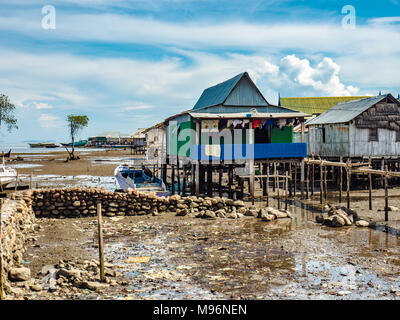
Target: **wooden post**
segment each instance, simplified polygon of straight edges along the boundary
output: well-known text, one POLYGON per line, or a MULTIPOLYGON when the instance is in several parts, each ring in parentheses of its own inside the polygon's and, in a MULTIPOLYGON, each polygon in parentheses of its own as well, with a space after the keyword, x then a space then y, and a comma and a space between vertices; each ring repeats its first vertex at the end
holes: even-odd
POLYGON ((292 197, 292 179, 293 181, 292 176, 293 178, 292 169, 292 164, 290 161, 289 166, 289 172, 291 179, 289 179, 289 187, 288 185, 289 191, 289 197, 292 197))
POLYGON ((300 176, 301 192, 301 199, 304 199, 304 176, 305 178, 304 158, 301 162, 301 166, 300 167, 301 171, 300 176))
POLYGON ((29 189, 32 189, 33 185, 32 184, 32 172, 30 175, 29 189))
POLYGON ((306 199, 309 199, 309 187, 310 171, 309 165, 307 162, 306 169, 307 174, 306 178, 307 176, 306 181, 306 199))
POLYGON ((212 165, 210 164, 208 164, 207 171, 207 193, 209 197, 212 197, 212 165))
POLYGON ((268 193, 269 189, 269 164, 268 166, 267 173, 266 188, 266 202, 268 208, 269 205, 269 191, 268 193))
POLYGON ((222 197, 222 181, 223 173, 222 166, 220 163, 219 168, 219 176, 218 183, 219 181, 218 189, 219 197, 222 197))
POLYGON ((171 167, 172 167, 171 179, 172 191, 172 195, 175 195, 175 167, 172 163, 171 167))
POLYGON ((324 203, 323 202, 323 175, 323 165, 321 162, 320 169, 320 204, 324 203))
POLYGON ((278 205, 278 209, 282 208, 281 207, 280 200, 280 194, 279 189, 280 187, 279 182, 280 182, 279 180, 279 176, 276 176, 277 182, 277 195, 278 205))
POLYGON ((4 294, 4 286, 3 279, 4 281, 3 274, 3 246, 2 227, 2 210, 4 199, 1 199, 0 202, 0 300, 4 300, 5 299, 4 294))
POLYGON ((200 161, 198 161, 195 166, 195 195, 198 196, 200 195, 200 161))
MULTIPOLYGON (((343 182, 342 175, 342 168, 340 165, 339 170, 339 203, 343 202, 342 201, 342 186, 343 182)), ((344 162, 343 161, 343 157, 340 157, 340 163, 344 162)))
MULTIPOLYGON (((266 178, 262 178, 263 183, 262 184, 262 195, 265 196, 267 195, 266 189, 267 189, 266 183, 266 178)), ((262 168, 262 175, 265 175, 267 170, 266 169, 267 167, 265 163, 263 163, 262 168)))
POLYGON ((104 260, 103 241, 103 237, 102 220, 101 203, 97 203, 97 207, 98 225, 98 239, 99 255, 100 275, 100 279, 103 283, 105 281, 104 264, 104 260))
MULTIPOLYGON (((368 174, 369 193, 369 210, 372 210, 372 175, 370 174, 368 174)), ((371 161, 372 163, 371 157, 369 157, 369 167, 371 167, 371 161)))
POLYGON ((233 197, 232 187, 233 183, 233 165, 231 164, 229 165, 228 178, 228 190, 229 198, 232 199, 233 197))
POLYGON ((297 162, 294 163, 295 168, 294 173, 294 185, 293 196, 296 197, 297 185, 296 187, 297 181, 297 162))
POLYGON ((326 166, 324 166, 324 198, 326 202, 327 199, 327 171, 328 167, 326 166))
POLYGON ((186 183, 187 179, 186 174, 186 168, 184 164, 182 168, 183 170, 183 175, 182 190, 182 196, 184 196, 185 198, 186 194, 186 183))
MULTIPOLYGON (((385 221, 388 221, 388 176, 387 171, 384 177, 385 196, 385 221)), ((385 167, 385 171, 389 170, 388 169, 386 165, 385 167)))
POLYGON ((288 206, 288 175, 289 177, 287 170, 285 173, 285 210, 287 210, 288 206))
POLYGON ((176 167, 177 173, 176 171, 177 179, 177 184, 178 194, 181 194, 180 176, 179 158, 177 154, 177 169, 176 167))
MULTIPOLYGON (((315 195, 314 194, 314 188, 315 178, 314 180, 315 176, 315 171, 314 164, 312 164, 312 173, 311 178, 312 176, 311 187, 311 196, 315 195)), ((314 153, 312 153, 312 160, 314 160, 314 153)))
POLYGON ((273 177, 274 175, 273 184, 273 192, 275 192, 276 188, 276 175, 277 173, 276 164, 274 161, 274 168, 273 177))
POLYGON ((351 174, 351 170, 350 161, 348 158, 347 163, 347 168, 346 166, 347 172, 347 207, 349 210, 350 206, 350 190, 351 174))
POLYGON ((195 174, 196 170, 196 166, 195 164, 191 164, 191 195, 195 195, 196 190, 195 186, 195 182, 196 176, 195 174))

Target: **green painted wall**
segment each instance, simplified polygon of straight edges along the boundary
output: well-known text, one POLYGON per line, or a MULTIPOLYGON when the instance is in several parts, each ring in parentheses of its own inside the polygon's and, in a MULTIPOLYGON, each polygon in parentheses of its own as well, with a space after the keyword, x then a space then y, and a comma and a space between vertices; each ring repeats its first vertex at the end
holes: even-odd
POLYGON ((188 121, 180 123, 180 128, 173 134, 171 131, 169 134, 169 155, 177 155, 181 156, 190 157, 190 145, 196 143, 193 141, 189 131, 185 132, 184 129, 190 129, 195 130, 196 128, 194 121, 188 121), (178 140, 178 134, 181 140, 182 138, 183 141, 178 140), (176 143, 176 146, 172 145, 176 143))
POLYGON ((294 142, 294 139, 293 126, 288 126, 290 127, 284 127, 284 129, 283 130, 279 128, 271 128, 271 143, 290 143, 294 142))

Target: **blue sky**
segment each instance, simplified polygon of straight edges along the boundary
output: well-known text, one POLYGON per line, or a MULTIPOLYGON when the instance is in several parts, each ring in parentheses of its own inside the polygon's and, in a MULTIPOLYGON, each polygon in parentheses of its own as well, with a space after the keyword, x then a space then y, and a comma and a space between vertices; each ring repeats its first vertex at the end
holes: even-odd
POLYGON ((0 140, 14 142, 33 139, 67 141, 68 135, 65 118, 70 114, 87 114, 90 120, 88 128, 82 132, 81 139, 105 131, 119 131, 132 134, 139 128, 151 126, 171 115, 191 108, 205 88, 247 71, 270 103, 277 103, 278 93, 282 96, 314 96, 361 95, 391 92, 395 97, 400 91, 400 5, 398 0, 376 1, 351 1, 229 0, 163 0, 113 1, 97 0, 77 1, 3 0, 0 15, 0 92, 8 95, 16 106, 19 129, 9 133, 2 127, 0 140), (55 29, 43 29, 42 24, 42 7, 51 4, 55 9, 55 29), (346 4, 355 8, 355 29, 349 29, 342 26, 344 15, 341 10, 346 4))

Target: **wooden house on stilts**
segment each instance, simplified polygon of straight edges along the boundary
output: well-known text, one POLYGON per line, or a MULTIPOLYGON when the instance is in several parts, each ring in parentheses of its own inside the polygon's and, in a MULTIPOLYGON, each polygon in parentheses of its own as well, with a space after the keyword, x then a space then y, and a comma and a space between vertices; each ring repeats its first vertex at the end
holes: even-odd
MULTIPOLYGON (((167 165, 172 166, 172 185, 182 189, 186 193, 187 172, 190 172, 192 194, 204 194, 211 196, 217 192, 222 195, 221 180, 224 172, 228 173, 227 191, 229 198, 233 197, 232 185, 234 176, 239 179, 239 185, 245 180, 249 182, 250 193, 254 195, 254 180, 256 176, 256 168, 259 175, 265 172, 270 163, 290 163, 303 164, 303 176, 304 174, 304 164, 303 160, 307 152, 307 147, 303 137, 302 142, 294 143, 293 127, 301 123, 304 132, 304 118, 310 115, 305 113, 270 104, 265 98, 246 71, 228 80, 204 90, 194 107, 181 113, 168 118, 164 122, 167 129, 167 165), (219 173, 218 180, 215 184, 218 190, 213 187, 213 172, 219 173), (175 178, 176 170, 183 170, 182 182, 179 173, 175 178)), ((174 187, 171 192, 176 192, 174 187)))

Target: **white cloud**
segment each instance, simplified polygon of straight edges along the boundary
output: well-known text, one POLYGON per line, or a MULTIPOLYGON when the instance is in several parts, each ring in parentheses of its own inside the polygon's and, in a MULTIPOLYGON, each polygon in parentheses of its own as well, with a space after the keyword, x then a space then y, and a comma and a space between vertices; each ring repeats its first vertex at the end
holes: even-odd
POLYGON ((34 103, 36 109, 51 109, 54 107, 50 105, 45 103, 39 102, 41 103, 34 103))
POLYGON ((348 96, 357 94, 360 89, 350 85, 347 86, 342 83, 339 78, 340 66, 328 57, 324 57, 320 63, 314 68, 310 65, 310 61, 307 59, 299 59, 296 55, 292 54, 281 59, 281 70, 283 78, 286 79, 287 85, 300 88, 311 88, 317 95, 340 96, 348 96))
POLYGON ((55 115, 49 114, 44 114, 46 113, 42 114, 41 114, 39 118, 37 119, 41 127, 45 129, 55 128, 60 127, 60 126, 62 123, 62 119, 59 117, 55 115))

